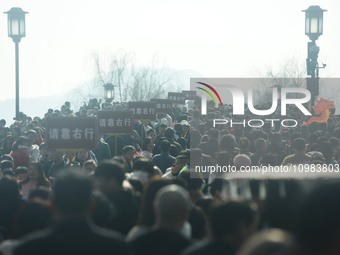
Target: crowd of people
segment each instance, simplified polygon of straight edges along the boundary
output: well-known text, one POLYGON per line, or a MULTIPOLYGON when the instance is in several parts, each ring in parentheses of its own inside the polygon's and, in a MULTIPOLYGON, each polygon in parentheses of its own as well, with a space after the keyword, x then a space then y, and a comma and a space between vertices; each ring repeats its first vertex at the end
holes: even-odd
MULTIPOLYGON (((49 148, 46 141, 45 119, 49 117, 95 116, 100 109, 115 108, 115 106, 93 99, 74 113, 68 101, 58 110, 49 109, 43 118, 27 116, 23 113, 10 125, 0 119, 0 254, 134 254, 138 255, 167 254, 197 255, 202 254, 238 254, 242 255, 259 254, 339 254, 340 206, 340 183, 336 180, 322 180, 310 181, 298 179, 263 180, 258 179, 235 182, 227 179, 225 175, 198 175, 193 166, 230 165, 238 169, 242 166, 273 166, 297 164, 309 165, 314 164, 337 167, 340 161, 340 124, 336 116, 332 116, 327 123, 314 123, 304 126, 302 118, 294 108, 288 113, 300 124, 293 128, 265 125, 260 128, 238 125, 232 127, 228 124, 213 127, 213 119, 231 118, 232 107, 209 108, 207 116, 202 116, 198 110, 181 107, 173 109, 173 114, 159 114, 158 119, 147 122, 135 120, 133 133, 115 137, 103 135, 93 150, 84 149, 64 151, 49 148)), ((252 118, 250 112, 245 118, 252 118)))

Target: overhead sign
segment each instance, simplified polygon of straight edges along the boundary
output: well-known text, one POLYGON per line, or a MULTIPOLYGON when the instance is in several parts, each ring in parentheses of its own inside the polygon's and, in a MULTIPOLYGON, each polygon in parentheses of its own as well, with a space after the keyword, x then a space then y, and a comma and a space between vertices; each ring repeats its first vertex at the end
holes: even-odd
POLYGON ((97 118, 91 117, 77 118, 79 117, 52 117, 46 119, 46 141, 48 148, 53 149, 94 149, 98 140, 98 133, 97 118))
POLYGON ((197 97, 197 93, 194 89, 193 91, 189 90, 183 90, 182 93, 185 97, 187 101, 188 100, 196 100, 197 97))
POLYGON ((155 102, 156 104, 156 112, 159 113, 169 114, 172 113, 173 110, 172 101, 168 99, 160 99, 154 98, 149 100, 152 102, 155 102))
POLYGON ((135 119, 142 120, 155 120, 156 118, 156 103, 154 102, 129 102, 128 104, 128 108, 132 111, 134 120, 135 119))
POLYGON ((186 96, 180 92, 168 92, 168 99, 171 100, 173 104, 185 104, 186 98, 186 96))
POLYGON ((132 133, 133 129, 133 114, 131 110, 125 111, 106 110, 104 111, 99 111, 97 112, 98 124, 98 129, 99 133, 104 134, 128 134, 132 133))

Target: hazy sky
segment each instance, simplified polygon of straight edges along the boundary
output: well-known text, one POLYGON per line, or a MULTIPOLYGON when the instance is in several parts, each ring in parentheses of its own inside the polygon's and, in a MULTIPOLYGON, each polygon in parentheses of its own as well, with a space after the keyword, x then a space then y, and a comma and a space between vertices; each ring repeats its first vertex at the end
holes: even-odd
POLYGON ((124 0, 120 1, 106 0, 87 1, 81 0, 64 1, 60 0, 0 0, 0 81, 1 87, 0 100, 14 98, 15 93, 14 44, 7 36, 7 15, 2 13, 13 7, 20 7, 29 13, 26 17, 26 37, 20 42, 20 79, 21 97, 32 97, 59 94, 89 80, 94 77, 93 56, 96 52, 102 54, 122 50, 135 53, 141 64, 150 62, 155 55, 169 68, 194 70, 206 77, 254 77, 272 68, 278 68, 290 59, 295 58, 303 67, 306 56, 308 37, 304 35, 304 13, 300 11, 316 4, 328 10, 324 15, 324 35, 316 42, 320 47, 319 62, 327 63, 327 68, 319 74, 323 77, 340 77, 340 29, 340 4, 334 0, 311 1, 305 0, 241 0, 237 1, 215 0, 124 0))

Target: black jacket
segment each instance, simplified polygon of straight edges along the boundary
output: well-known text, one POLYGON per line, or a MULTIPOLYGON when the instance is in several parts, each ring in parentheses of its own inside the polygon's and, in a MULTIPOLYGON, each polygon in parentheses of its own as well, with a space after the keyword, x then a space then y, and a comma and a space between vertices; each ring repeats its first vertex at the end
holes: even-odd
POLYGON ((66 221, 60 222, 54 226, 46 230, 35 233, 22 240, 22 242, 14 251, 14 255, 47 255, 45 254, 54 255, 92 255, 94 254, 99 255, 104 254, 127 255, 128 251, 127 246, 122 237, 117 233, 94 226, 83 220, 77 221, 66 221))

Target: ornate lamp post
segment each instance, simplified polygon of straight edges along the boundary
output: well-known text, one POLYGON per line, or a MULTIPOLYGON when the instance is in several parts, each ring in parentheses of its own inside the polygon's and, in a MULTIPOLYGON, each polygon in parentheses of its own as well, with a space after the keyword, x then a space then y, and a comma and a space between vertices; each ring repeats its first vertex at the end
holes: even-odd
POLYGON ((112 102, 110 101, 114 100, 114 85, 111 83, 107 83, 103 85, 104 89, 104 98, 106 101, 107 102, 112 102))
POLYGON ((321 67, 319 67, 318 60, 318 55, 320 50, 315 41, 319 38, 319 36, 323 34, 323 12, 327 10, 320 9, 320 6, 310 6, 308 9, 304 10, 305 14, 305 35, 307 35, 311 41, 308 44, 307 51, 308 56, 306 60, 307 71, 307 75, 312 77, 307 78, 307 87, 311 94, 311 106, 314 106, 315 100, 319 93, 319 68, 325 68, 325 64, 321 67))
POLYGON ((10 9, 7 13, 8 17, 8 36, 11 37, 15 44, 15 63, 16 85, 16 118, 20 117, 19 116, 19 41, 20 43, 22 37, 25 37, 26 33, 25 26, 25 14, 28 13, 17 7, 15 7, 10 9))

